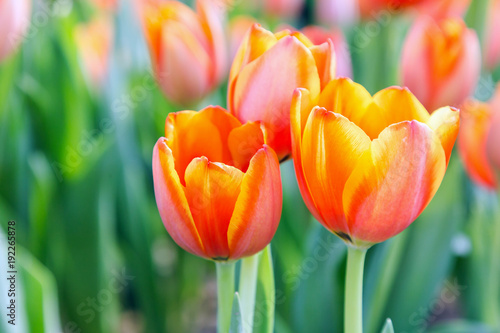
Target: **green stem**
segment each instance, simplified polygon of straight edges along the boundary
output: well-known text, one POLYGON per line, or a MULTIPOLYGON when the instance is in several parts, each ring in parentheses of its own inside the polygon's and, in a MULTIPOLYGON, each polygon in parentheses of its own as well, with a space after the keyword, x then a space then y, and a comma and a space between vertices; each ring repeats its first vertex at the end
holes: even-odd
POLYGON ((239 291, 241 303, 242 321, 244 333, 251 333, 253 328, 254 311, 255 305, 257 281, 258 265, 259 264, 260 252, 252 256, 242 259, 241 264, 239 291))
POLYGON ((232 306, 235 289, 234 277, 235 271, 235 262, 216 262, 217 280, 217 300, 218 304, 217 315, 217 333, 228 333, 230 328, 231 320, 232 306))
POLYGON ((362 333, 362 300, 363 280, 364 262, 367 249, 360 249, 352 247, 348 247, 346 281, 345 298, 345 305, 344 322, 345 332, 354 333, 362 333))

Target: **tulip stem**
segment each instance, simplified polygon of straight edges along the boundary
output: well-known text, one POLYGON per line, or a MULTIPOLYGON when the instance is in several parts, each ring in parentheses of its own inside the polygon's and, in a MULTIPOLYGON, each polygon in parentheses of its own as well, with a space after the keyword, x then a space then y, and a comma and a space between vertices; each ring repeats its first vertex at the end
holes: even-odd
POLYGON ((235 283, 234 279, 235 271, 235 262, 216 262, 217 282, 217 301, 218 305, 217 312, 217 333, 228 333, 230 328, 231 320, 232 306, 235 289, 235 283))
POLYGON ((362 300, 363 280, 364 262, 367 249, 360 249, 348 246, 346 279, 345 300, 344 324, 345 332, 354 333, 363 333, 362 326, 363 326, 362 319, 362 300))
POLYGON ((259 263, 260 253, 255 254, 255 255, 242 259, 241 264, 239 287, 239 291, 241 303, 242 321, 244 333, 251 333, 253 329, 254 309, 255 305, 257 281, 258 265, 259 263))

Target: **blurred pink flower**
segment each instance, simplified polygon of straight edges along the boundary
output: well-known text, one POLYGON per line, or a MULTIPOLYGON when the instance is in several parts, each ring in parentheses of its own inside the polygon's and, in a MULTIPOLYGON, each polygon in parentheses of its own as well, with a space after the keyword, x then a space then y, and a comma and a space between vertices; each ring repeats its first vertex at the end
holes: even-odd
POLYGON ((490 69, 494 69, 500 62, 500 0, 492 0, 491 7, 489 11, 485 40, 485 57, 486 67, 490 69))
POLYGON ((304 0, 258 0, 262 1, 262 5, 265 12, 269 15, 278 17, 283 18, 293 18, 297 17, 300 13, 304 6, 305 2, 304 0))
POLYGON ((428 0, 423 2, 417 7, 420 13, 428 15, 433 17, 437 19, 441 18, 452 17, 463 17, 465 14, 472 0, 428 0))
POLYGON ((426 15, 417 19, 411 28, 404 43, 402 55, 402 77, 403 85, 407 86, 430 112, 444 106, 459 106, 472 93, 479 78, 481 66, 481 57, 479 41, 475 31, 468 29, 461 18, 451 18, 439 20, 434 20, 426 15))
POLYGON ((4 59, 14 52, 14 51, 25 37, 25 34, 30 22, 31 8, 31 0, 0 0, 0 61, 4 59))
POLYGON ((353 0, 317 0, 315 3, 315 16, 318 22, 319 23, 327 26, 346 25, 352 24, 356 23, 359 19, 359 6, 357 1, 353 0))
POLYGON ((352 78, 352 66, 350 53, 348 45, 345 39, 344 35, 340 29, 333 29, 327 30, 318 26, 308 26, 302 29, 302 31, 311 41, 313 44, 318 45, 325 43, 330 38, 332 41, 334 46, 336 61, 336 71, 337 77, 347 77, 352 78))
POLYGON ((101 10, 108 11, 115 11, 117 8, 119 1, 120 0, 92 0, 95 6, 101 10))

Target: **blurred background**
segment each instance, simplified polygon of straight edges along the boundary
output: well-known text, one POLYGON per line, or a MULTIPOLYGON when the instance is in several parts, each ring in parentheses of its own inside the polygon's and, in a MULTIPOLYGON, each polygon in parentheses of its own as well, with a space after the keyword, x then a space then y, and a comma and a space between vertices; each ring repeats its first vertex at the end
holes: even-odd
MULTIPOLYGON (((0 42, 7 47, 0 46, 0 219, 2 228, 0 297, 3 309, 0 332, 215 332, 216 297, 214 264, 181 250, 166 233, 155 204, 151 168, 152 148, 158 137, 162 136, 167 113, 188 108, 167 97, 156 81, 143 26, 144 14, 138 1, 0 0, 0 42), (7 221, 16 220, 17 307, 16 326, 8 325, 5 313, 8 286, 3 274, 7 271, 7 221)), ((369 250, 365 272, 364 321, 366 333, 379 332, 386 318, 391 317, 397 332, 499 332, 500 308, 499 207, 494 191, 471 181, 457 153, 453 154, 445 179, 431 204, 412 226, 398 236, 369 250)), ((484 55, 489 51, 488 39, 500 43, 500 32, 490 14, 498 11, 498 1, 410 1, 404 6, 388 6, 360 0, 328 1, 217 0, 215 4, 225 11, 224 29, 227 39, 228 65, 247 29, 254 21, 275 32, 286 25, 297 29, 319 24, 334 42, 337 55, 337 75, 351 77, 373 93, 389 85, 403 85, 400 62, 403 46, 411 25, 419 16, 452 15, 463 18, 469 28, 476 30, 484 55)), ((276 288, 276 332, 342 332, 343 323, 343 301, 346 247, 312 218, 303 202, 294 177, 292 160, 281 165, 285 204, 279 228, 271 244, 276 288)), ((484 102, 490 99, 500 78, 500 68, 494 54, 477 60, 482 66, 480 78, 466 77, 475 87, 470 95, 484 102)), ((226 105, 227 78, 189 109, 197 110, 208 104, 226 105)), ((261 308, 266 306, 258 291, 254 332, 263 332, 261 308)), ((193 9, 193 1, 184 1, 193 9)))

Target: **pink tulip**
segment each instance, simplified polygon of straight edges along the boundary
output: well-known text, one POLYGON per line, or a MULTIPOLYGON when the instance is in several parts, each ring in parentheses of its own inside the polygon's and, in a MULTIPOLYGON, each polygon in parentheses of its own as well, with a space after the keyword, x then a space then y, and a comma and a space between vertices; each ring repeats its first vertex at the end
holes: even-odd
POLYGON ((419 17, 410 30, 403 46, 402 61, 402 78, 403 82, 430 112, 444 106, 458 106, 472 93, 479 78, 481 65, 481 57, 479 41, 475 32, 467 27, 461 18, 449 18, 436 21, 429 17, 419 17))
POLYGON ((489 11, 487 28, 485 37, 486 43, 486 48, 485 57, 486 67, 490 69, 494 69, 500 62, 500 40, 499 36, 500 32, 500 0, 492 0, 493 2, 489 11))
POLYGON ((4 59, 13 53, 25 36, 26 31, 29 25, 31 10, 31 0, 0 0, 0 61, 4 59))

